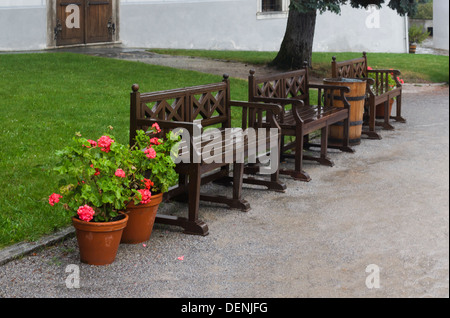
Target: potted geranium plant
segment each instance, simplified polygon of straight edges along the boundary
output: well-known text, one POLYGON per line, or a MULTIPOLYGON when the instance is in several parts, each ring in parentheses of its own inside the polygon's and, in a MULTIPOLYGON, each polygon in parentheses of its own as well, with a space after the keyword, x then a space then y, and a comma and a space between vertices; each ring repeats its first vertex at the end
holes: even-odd
POLYGON ((129 180, 121 177, 120 168, 129 158, 129 146, 118 143, 112 135, 106 134, 95 140, 85 138, 78 132, 70 144, 56 153, 60 160, 54 170, 64 176, 60 181, 60 188, 58 192, 49 196, 49 203, 53 205, 61 201, 66 209, 75 213, 71 220, 76 231, 81 261, 88 264, 101 265, 109 264, 114 261, 118 248, 123 230, 128 220, 128 216, 123 212, 132 193, 129 187, 129 180))
POLYGON ((108 264, 113 262, 123 235, 127 232, 132 234, 130 240, 135 240, 132 235, 140 235, 137 230, 131 228, 127 231, 128 225, 139 224, 144 225, 145 231, 151 231, 154 220, 149 225, 140 219, 135 220, 132 210, 137 207, 157 206, 161 201, 163 193, 178 181, 178 176, 174 169, 175 165, 171 152, 179 138, 170 132, 166 141, 156 137, 150 138, 149 134, 155 134, 160 132, 159 126, 155 123, 148 132, 139 131, 136 140, 136 144, 132 146, 121 144, 111 135, 107 133, 95 140, 84 138, 79 132, 66 147, 56 153, 60 160, 54 170, 64 176, 60 181, 60 188, 58 192, 50 195, 49 202, 52 206, 59 202, 63 203, 65 209, 73 212, 72 222, 76 230, 80 253, 80 261, 90 264, 101 265, 108 264))
POLYGON ((127 226, 124 230, 121 241, 124 243, 130 243, 134 244, 146 241, 150 238, 159 204, 162 202, 163 195, 169 188, 178 182, 178 175, 175 170, 175 165, 172 150, 178 141, 178 137, 171 132, 167 134, 165 139, 156 137, 161 131, 156 122, 147 132, 140 130, 138 131, 135 139, 136 143, 130 147, 130 160, 127 165, 123 167, 123 177, 128 179, 130 183, 130 188, 135 194, 132 200, 127 204, 126 211, 129 217, 127 226))

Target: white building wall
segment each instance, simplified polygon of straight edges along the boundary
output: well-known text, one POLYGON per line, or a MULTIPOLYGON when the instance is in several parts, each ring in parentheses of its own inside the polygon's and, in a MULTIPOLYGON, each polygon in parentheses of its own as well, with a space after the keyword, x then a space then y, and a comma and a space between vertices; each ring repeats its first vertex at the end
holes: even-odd
MULTIPOLYGON (((271 15, 257 13, 261 0, 120 0, 118 31, 120 41, 128 47, 179 48, 236 50, 278 51, 286 29, 287 13, 271 15)), ((313 51, 397 52, 407 52, 407 26, 406 19, 399 16, 392 10, 386 7, 378 11, 371 12, 361 9, 354 9, 344 5, 341 16, 327 12, 317 18, 313 51)), ((47 2, 52 0, 0 0, 0 51, 45 49, 52 34, 48 31, 47 2)), ((284 5, 287 9, 288 0, 284 0, 284 5)))
MULTIPOLYGON (((120 38, 125 45, 135 47, 208 49, 241 50, 278 51, 284 35, 287 20, 286 15, 278 15, 274 19, 257 15, 258 0, 190 0, 186 1, 174 0, 121 0, 120 14, 121 18, 121 29, 120 38)), ((399 16, 396 12, 387 7, 377 10, 354 9, 349 6, 343 6, 341 16, 328 12, 318 16, 313 51, 333 51, 337 52, 354 51, 408 53, 407 18, 399 16)))
POLYGON ((0 0, 0 51, 23 50, 36 50, 46 48, 47 42, 47 17, 46 0, 0 0))
POLYGON ((257 1, 242 0, 176 1, 177 0, 161 1, 144 0, 138 1, 122 0, 120 10, 120 38, 124 45, 138 47, 169 48, 179 48, 241 50, 278 50, 281 42, 286 25, 286 19, 256 19, 257 1))
POLYGON ((445 0, 433 0, 433 37, 434 47, 438 49, 442 49, 449 50, 449 1, 445 0))
POLYGON ((380 10, 373 7, 367 9, 355 9, 348 6, 342 6, 340 16, 330 12, 327 12, 317 17, 316 28, 313 51, 320 52, 364 52, 407 53, 409 49, 408 40, 408 21, 406 17, 401 17, 393 10, 384 5, 380 10))

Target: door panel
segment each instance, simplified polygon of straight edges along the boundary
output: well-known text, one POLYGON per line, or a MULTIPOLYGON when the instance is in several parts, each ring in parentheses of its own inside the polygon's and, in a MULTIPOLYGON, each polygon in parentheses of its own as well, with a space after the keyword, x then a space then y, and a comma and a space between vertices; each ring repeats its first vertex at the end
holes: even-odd
POLYGON ((63 0, 57 0, 56 8, 57 12, 57 27, 59 30, 56 40, 57 40, 57 45, 61 45, 78 44, 85 43, 85 30, 84 7, 84 0, 73 1, 63 0))
POLYGON ((112 1, 111 0, 107 1, 86 1, 86 31, 86 43, 105 42, 110 42, 112 39, 112 34, 108 28, 108 23, 112 16, 112 1))

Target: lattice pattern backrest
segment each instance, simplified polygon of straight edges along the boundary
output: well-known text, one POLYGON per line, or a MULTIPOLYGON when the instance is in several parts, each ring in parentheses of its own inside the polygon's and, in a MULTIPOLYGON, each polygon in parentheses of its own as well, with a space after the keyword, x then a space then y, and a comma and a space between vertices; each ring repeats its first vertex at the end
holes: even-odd
POLYGON ((277 98, 281 98, 282 96, 282 84, 283 86, 281 79, 266 79, 268 80, 256 81, 255 82, 255 86, 254 96, 262 97, 277 98))
POLYGON ((159 93, 143 94, 141 96, 141 117, 144 118, 157 119, 169 121, 187 121, 186 111, 186 95, 184 91, 176 90, 169 91, 164 91, 159 93))
POLYGON ((304 69, 296 71, 286 73, 284 77, 284 94, 283 98, 294 98, 305 99, 308 95, 308 91, 307 84, 308 86, 307 71, 304 69))
POLYGON ((363 78, 367 77, 367 67, 366 63, 367 63, 365 58, 358 58, 360 59, 355 59, 347 61, 341 62, 336 63, 336 77, 351 78, 363 78))
POLYGON ((228 86, 225 82, 194 87, 187 89, 188 101, 188 121, 200 120, 203 127, 220 123, 226 123, 229 121, 228 98, 228 86))

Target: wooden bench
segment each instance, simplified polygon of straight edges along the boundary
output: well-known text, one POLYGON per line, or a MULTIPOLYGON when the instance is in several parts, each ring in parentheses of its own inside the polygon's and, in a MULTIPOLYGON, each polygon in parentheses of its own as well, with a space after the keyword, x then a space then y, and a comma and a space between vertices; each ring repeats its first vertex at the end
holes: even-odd
POLYGON ((281 111, 281 107, 275 104, 253 103, 230 100, 230 85, 228 77, 226 74, 222 82, 191 87, 146 93, 140 93, 137 83, 132 86, 130 109, 130 144, 134 144, 137 130, 142 129, 146 131, 153 123, 158 123, 161 129, 161 137, 165 136, 168 131, 180 128, 188 132, 189 142, 182 141, 180 148, 180 155, 186 155, 184 151, 188 151, 189 162, 181 162, 176 164, 176 170, 179 174, 179 184, 164 194, 165 200, 181 197, 188 200, 188 218, 157 214, 155 222, 180 226, 184 228, 184 232, 189 234, 208 235, 208 227, 198 216, 200 200, 226 204, 231 208, 248 211, 251 205, 241 197, 242 186, 243 182, 264 185, 272 189, 283 191, 286 187, 278 178, 278 169, 270 175, 270 180, 253 176, 244 176, 244 162, 240 154, 244 151, 244 157, 248 155, 248 148, 254 146, 247 137, 240 146, 230 147, 226 145, 227 128, 231 128, 231 107, 237 107, 242 110, 242 118, 243 129, 258 126, 262 128, 263 122, 267 130, 271 128, 277 129, 278 139, 275 146, 269 144, 270 133, 268 133, 264 144, 268 146, 260 156, 272 151, 279 151, 280 128, 276 124, 275 115, 281 111), (220 195, 200 194, 200 186, 213 181, 231 182, 233 188, 231 197, 220 195), (201 136, 197 136, 199 132, 203 134, 208 127, 214 127, 222 139, 216 139, 216 144, 210 145, 214 141, 207 142, 201 136), (205 145, 214 146, 214 155, 218 154, 215 161, 201 156, 201 160, 195 160, 194 156, 203 153, 205 145), (264 113, 264 121, 256 113, 264 113), (231 165, 234 170, 230 176, 231 165))
POLYGON ((255 76, 255 71, 251 70, 248 78, 249 86, 249 101, 258 102, 277 103, 283 107, 283 111, 276 117, 281 128, 282 134, 282 141, 281 157, 295 157, 295 170, 288 169, 280 170, 280 174, 287 174, 298 180, 307 181, 311 180, 310 176, 303 169, 303 160, 314 160, 323 165, 333 166, 332 162, 327 155, 329 126, 339 122, 343 122, 344 128, 344 136, 342 144, 336 147, 343 151, 354 152, 349 146, 349 121, 350 105, 345 96, 350 90, 345 86, 314 84, 309 83, 307 63, 305 62, 304 69, 265 76, 255 76), (319 157, 308 156, 303 153, 304 148, 314 146, 309 140, 309 133, 321 129, 321 140, 320 144, 321 152, 319 157), (310 93, 311 89, 316 89, 318 94, 318 101, 317 105, 310 104, 310 93), (284 145, 284 136, 295 136, 295 141, 284 145), (334 107, 336 96, 344 103, 344 107, 334 107), (285 153, 294 148, 295 155, 285 153))
POLYGON ((368 129, 363 129, 362 133, 368 136, 369 139, 381 139, 381 136, 375 131, 375 126, 382 126, 384 129, 391 130, 395 128, 390 124, 389 119, 393 119, 399 122, 405 123, 407 121, 401 116, 402 96, 402 85, 399 81, 400 71, 383 69, 374 70, 368 68, 367 55, 364 51, 363 56, 359 58, 337 62, 336 57, 332 57, 332 78, 359 78, 368 80, 367 90, 366 103, 365 107, 368 112, 368 129), (376 121, 376 107, 384 107, 384 122, 380 123, 376 121), (389 107, 389 101, 395 97, 397 101, 396 110, 396 116, 390 116, 389 107), (388 82, 390 73, 396 84, 394 87, 390 87, 388 82), (373 74, 374 79, 369 77, 370 74, 373 74))

